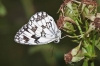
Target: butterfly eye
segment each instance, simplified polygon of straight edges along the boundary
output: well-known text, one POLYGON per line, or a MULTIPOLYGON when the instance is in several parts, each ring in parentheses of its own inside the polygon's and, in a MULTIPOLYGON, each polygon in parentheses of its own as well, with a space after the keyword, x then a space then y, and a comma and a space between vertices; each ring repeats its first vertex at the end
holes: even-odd
POLYGON ((59 40, 55 40, 54 43, 59 43, 60 41, 59 40))

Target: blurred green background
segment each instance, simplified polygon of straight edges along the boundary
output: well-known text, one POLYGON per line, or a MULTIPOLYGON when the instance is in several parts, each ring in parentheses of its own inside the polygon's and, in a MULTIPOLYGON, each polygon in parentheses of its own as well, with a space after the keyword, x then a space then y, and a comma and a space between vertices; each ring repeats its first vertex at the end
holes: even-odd
MULTIPOLYGON (((55 19, 55 21, 57 20, 59 15, 58 16, 57 12, 60 6, 63 2, 63 0, 0 0, 0 66, 72 66, 68 64, 66 65, 63 58, 64 54, 68 52, 73 48, 77 46, 78 45, 73 43, 72 44, 71 39, 67 38, 67 37, 61 40, 61 42, 57 44, 51 43, 46 45, 34 46, 24 45, 18 44, 14 42, 14 36, 19 29, 26 23, 27 23, 30 17, 35 13, 39 11, 44 11, 48 13, 50 15, 55 19)), ((97 49, 96 49, 98 57, 96 58, 95 62, 95 66, 99 66, 97 65, 100 64, 100 51, 97 49)), ((80 62, 75 64, 75 66, 81 66, 82 62, 82 61, 80 62)), ((99 5, 98 12, 100 12, 100 7, 99 5)), ((98 0, 98 5, 100 2, 100 0, 98 0)), ((67 34, 63 32, 64 34, 63 36, 67 34)))

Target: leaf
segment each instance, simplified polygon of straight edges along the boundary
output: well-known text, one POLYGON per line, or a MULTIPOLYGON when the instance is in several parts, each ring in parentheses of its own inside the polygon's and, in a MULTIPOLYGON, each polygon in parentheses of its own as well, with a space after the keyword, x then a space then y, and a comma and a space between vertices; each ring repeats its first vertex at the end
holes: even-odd
POLYGON ((99 39, 94 41, 96 42, 95 45, 100 51, 100 37, 99 39))
POLYGON ((0 2, 0 16, 5 16, 7 13, 5 6, 0 2))

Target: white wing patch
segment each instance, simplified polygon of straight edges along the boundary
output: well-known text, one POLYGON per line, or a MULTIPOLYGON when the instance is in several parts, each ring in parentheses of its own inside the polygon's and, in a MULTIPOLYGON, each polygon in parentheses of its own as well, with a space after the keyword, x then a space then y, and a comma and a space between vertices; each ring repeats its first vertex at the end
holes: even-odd
POLYGON ((61 32, 58 28, 53 18, 45 12, 39 12, 35 14, 30 18, 30 19, 28 23, 21 27, 23 28, 19 29, 20 30, 16 33, 15 38, 14 37, 15 42, 22 44, 36 45, 45 44, 49 43, 54 41, 54 42, 58 43, 60 41, 61 37, 61 32))

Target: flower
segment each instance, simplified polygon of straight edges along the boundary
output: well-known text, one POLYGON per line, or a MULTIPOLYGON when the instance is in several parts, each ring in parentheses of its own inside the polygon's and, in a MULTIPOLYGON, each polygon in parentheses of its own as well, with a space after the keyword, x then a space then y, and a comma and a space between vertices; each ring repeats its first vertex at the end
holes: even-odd
POLYGON ((95 18, 94 23, 95 27, 98 29, 100 29, 100 18, 95 18))
POLYGON ((95 15, 90 15, 85 17, 89 19, 93 22, 91 22, 89 28, 93 27, 94 28, 100 30, 100 13, 97 13, 95 17, 95 15))
POLYGON ((96 1, 88 0, 82 0, 81 8, 81 12, 84 18, 85 17, 89 15, 94 14, 94 16, 96 12, 97 14, 97 5, 96 1))
POLYGON ((57 21, 57 25, 59 29, 61 29, 64 23, 64 17, 62 16, 61 15, 57 21))
POLYGON ((57 19, 57 24, 58 28, 63 30, 67 32, 68 33, 73 34, 71 33, 75 32, 73 24, 76 24, 73 19, 69 18, 71 17, 66 17, 60 16, 58 20, 57 19))
POLYGON ((67 63, 77 62, 85 58, 84 54, 88 52, 82 47, 81 49, 81 43, 76 47, 71 50, 71 51, 66 54, 64 54, 64 59, 67 65, 67 63))
POLYGON ((96 1, 88 0, 82 0, 82 3, 89 5, 97 6, 97 2, 96 1))

